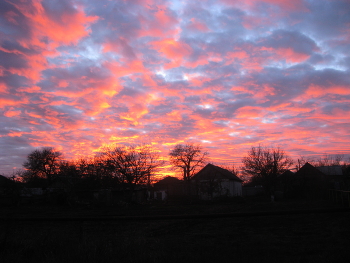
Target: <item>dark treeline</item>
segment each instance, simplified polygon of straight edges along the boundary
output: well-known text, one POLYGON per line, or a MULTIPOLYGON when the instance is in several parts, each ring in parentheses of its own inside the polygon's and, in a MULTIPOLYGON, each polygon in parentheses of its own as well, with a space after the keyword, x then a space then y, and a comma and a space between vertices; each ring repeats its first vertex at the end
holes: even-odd
MULTIPOLYGON (((41 187, 51 185, 56 178, 84 179, 85 187, 90 188, 113 187, 122 185, 130 189, 134 189, 138 185, 150 185, 158 171, 165 163, 164 159, 150 145, 140 144, 141 145, 123 146, 116 145, 114 146, 104 147, 101 152, 91 158, 82 158, 72 161, 65 160, 62 153, 53 148, 49 147, 37 149, 30 153, 23 165, 24 169, 19 176, 22 181, 30 185, 41 187)), ((169 153, 169 161, 175 170, 179 170, 184 181, 189 181, 192 177, 207 161, 208 152, 203 151, 202 145, 192 144, 177 144, 169 153)))
MULTIPOLYGON (((103 148, 101 152, 93 157, 70 161, 65 160, 61 152, 49 147, 37 149, 30 153, 23 165, 24 169, 19 174, 19 178, 30 187, 51 187, 56 184, 68 184, 75 189, 92 190, 109 188, 134 190, 139 186, 151 186, 160 167, 164 166, 165 160, 149 145, 139 144, 141 145, 123 146, 117 145, 103 148)), ((317 159, 301 157, 294 162, 282 149, 259 145, 256 147, 252 147, 242 159, 242 165, 239 170, 233 166, 222 167, 245 179, 245 184, 255 185, 261 184, 268 193, 274 188, 278 176, 287 170, 298 170, 307 162, 316 167, 323 166, 341 165, 344 175, 350 174, 350 165, 344 159, 344 155, 324 155, 317 159)), ((203 150, 201 145, 188 143, 175 145, 173 149, 169 152, 168 159, 173 168, 179 171, 184 182, 189 182, 194 175, 208 162, 209 153, 203 150)))
POLYGON ((22 181, 33 187, 48 187, 59 180, 64 181, 68 181, 78 188, 89 189, 97 189, 107 187, 123 186, 133 190, 138 185, 145 185, 150 184, 152 178, 158 169, 163 163, 158 154, 149 145, 135 145, 133 146, 124 146, 106 147, 98 154, 94 157, 90 158, 80 158, 79 160, 71 161, 64 160, 62 153, 54 149, 49 147, 37 149, 29 154, 23 166, 25 168, 20 175, 22 181))

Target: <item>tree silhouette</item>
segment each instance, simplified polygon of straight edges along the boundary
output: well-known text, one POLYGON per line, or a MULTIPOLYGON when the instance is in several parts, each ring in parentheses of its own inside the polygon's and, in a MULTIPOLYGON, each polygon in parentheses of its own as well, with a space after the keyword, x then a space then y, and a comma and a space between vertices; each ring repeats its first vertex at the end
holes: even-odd
POLYGON ((39 178, 46 179, 48 184, 50 184, 53 178, 58 174, 59 170, 60 162, 62 157, 62 153, 50 147, 46 147, 35 150, 28 155, 26 160, 23 165, 27 170, 24 177, 28 180, 35 178, 39 178))
POLYGON ((281 174, 286 170, 293 164, 293 160, 287 156, 285 152, 279 148, 270 148, 259 145, 258 147, 252 147, 248 152, 247 156, 242 158, 243 168, 243 172, 252 176, 252 181, 258 183, 262 184, 265 188, 266 192, 270 194, 274 191, 277 176, 281 174))
POLYGON ((104 165, 113 175, 121 184, 125 184, 130 188, 128 189, 134 190, 136 185, 141 184, 145 184, 149 183, 150 179, 154 174, 157 168, 161 166, 163 163, 160 159, 158 153, 153 150, 149 145, 134 145, 132 146, 122 146, 106 147, 103 151, 101 155, 104 165))
POLYGON ((209 153, 204 151, 203 150, 201 145, 189 144, 178 144, 170 151, 169 156, 170 161, 173 166, 179 169, 183 172, 183 180, 186 182, 190 181, 190 180, 200 167, 202 167, 206 161, 209 153))

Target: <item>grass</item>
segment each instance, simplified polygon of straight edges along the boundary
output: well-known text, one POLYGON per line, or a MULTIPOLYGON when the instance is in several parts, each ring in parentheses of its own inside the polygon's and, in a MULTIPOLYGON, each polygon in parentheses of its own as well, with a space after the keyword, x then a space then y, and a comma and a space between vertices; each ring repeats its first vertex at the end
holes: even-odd
MULTIPOLYGON (((72 222, 9 222, 0 226, 0 262, 162 262, 281 262, 347 262, 350 255, 350 212, 343 213, 329 213, 249 217, 140 221, 72 222)), ((82 215, 121 215, 213 213, 237 211, 266 211, 299 208, 309 209, 328 206, 333 208, 333 204, 322 201, 312 202, 280 202, 272 203, 265 201, 249 200, 244 204, 230 203, 175 205, 143 206, 125 209, 113 208, 91 209, 93 208, 77 209, 65 208, 64 210, 57 208, 46 209, 38 207, 7 211, 13 216, 28 216, 39 215, 43 216, 82 215)))

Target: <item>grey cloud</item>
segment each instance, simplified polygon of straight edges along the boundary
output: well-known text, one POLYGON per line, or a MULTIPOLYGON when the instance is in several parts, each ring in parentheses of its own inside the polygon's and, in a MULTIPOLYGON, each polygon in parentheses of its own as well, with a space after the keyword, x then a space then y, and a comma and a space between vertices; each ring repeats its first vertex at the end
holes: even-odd
POLYGON ((184 101, 186 103, 190 103, 192 104, 197 103, 201 103, 202 100, 200 96, 194 95, 190 96, 187 96, 184 101))
POLYGON ((227 102, 218 104, 217 108, 218 114, 217 112, 217 117, 228 119, 233 118, 235 115, 235 113, 239 108, 247 106, 256 106, 256 104, 254 100, 250 99, 242 99, 240 100, 231 102, 227 102))
POLYGON ((143 90, 138 87, 132 86, 124 86, 122 90, 118 93, 117 97, 120 97, 118 98, 125 96, 131 97, 135 97, 140 96, 145 94, 145 92, 143 90))
POLYGON ((311 54, 318 49, 317 45, 314 40, 307 36, 297 31, 289 31, 280 29, 274 31, 270 36, 260 42, 259 45, 267 47, 278 48, 291 48, 298 53, 311 54))
POLYGON ((299 22, 293 26, 302 30, 305 32, 312 32, 313 34, 317 34, 318 37, 322 39, 336 37, 340 35, 344 35, 344 26, 350 23, 350 3, 348 0, 330 1, 306 1, 307 8, 311 11, 303 13, 296 13, 292 15, 299 22))
POLYGON ((16 74, 12 74, 6 71, 5 70, 5 74, 2 76, 0 76, 0 82, 3 82, 8 87, 10 92, 8 93, 14 94, 18 88, 27 86, 30 84, 27 78, 23 76, 20 76, 16 74))
POLYGON ((73 2, 68 0, 45 0, 41 2, 43 7, 46 12, 46 13, 50 18, 51 19, 58 23, 63 24, 67 22, 63 20, 65 14, 73 15, 77 12, 73 5, 73 2))
MULTIPOLYGON (((31 35, 31 31, 30 24, 26 17, 12 4, 9 2, 5 1, 1 1, 0 4, 0 32, 4 33, 3 37, 10 39, 17 38, 21 38, 23 39, 28 37, 31 35), (16 22, 9 21, 6 17, 11 11, 15 15, 13 18, 16 22)), ((21 1, 17 1, 15 0, 10 2, 17 4, 21 1)))
POLYGON ((193 114, 194 114, 206 119, 214 119, 216 116, 212 113, 215 113, 215 109, 211 108, 205 109, 207 108, 201 108, 197 107, 193 112, 193 114))
POLYGON ((195 127, 196 121, 192 118, 186 115, 182 115, 182 119, 181 121, 177 121, 170 125, 165 126, 164 129, 164 133, 172 138, 177 138, 175 139, 181 138, 188 137, 191 133, 195 131, 195 127))
POLYGON ((328 65, 334 62, 335 61, 335 57, 334 56, 329 54, 325 55, 320 54, 316 53, 313 53, 308 60, 309 63, 314 64, 321 64, 328 65))
MULTIPOLYGON (((321 108, 322 112, 326 114, 331 116, 334 115, 334 111, 338 110, 338 109, 343 111, 350 112, 350 105, 348 103, 340 102, 336 103, 328 102, 325 106, 321 108)), ((350 96, 348 96, 348 99, 350 99, 350 96)))
POLYGON ((154 105, 149 105, 149 113, 150 115, 161 116, 166 116, 164 115, 171 112, 175 109, 177 109, 178 105, 179 99, 178 97, 170 96, 165 98, 164 97, 164 102, 162 101, 161 103, 154 105))
POLYGON ((2 47, 7 50, 11 52, 20 51, 18 52, 23 53, 27 55, 33 55, 40 54, 40 51, 35 49, 30 49, 26 47, 24 47, 16 41, 12 39, 13 40, 3 40, 1 44, 2 47))
POLYGON ((9 137, 5 136, 0 138, 0 154, 1 170, 6 172, 4 173, 10 173, 13 167, 21 168, 21 166, 25 159, 28 153, 35 149, 29 145, 27 137, 9 137))
MULTIPOLYGON (((73 65, 74 66, 63 68, 55 68, 49 69, 42 71, 44 78, 37 85, 45 91, 54 91, 61 88, 58 87, 58 82, 63 80, 68 82, 68 91, 75 91, 84 90, 92 85, 96 86, 98 82, 103 83, 109 78, 110 74, 107 70, 99 67, 94 66, 91 61, 87 60, 86 61, 82 60, 81 63, 73 65), (93 83, 88 82, 93 79, 93 83), (83 80, 81 81, 78 80, 83 78, 83 80)), ((60 89, 67 90, 67 88, 62 88, 60 89)))
POLYGON ((311 82, 321 86, 338 85, 345 86, 349 86, 350 84, 350 76, 349 72, 339 70, 331 69, 327 69, 327 68, 323 70, 314 71, 313 74, 310 74, 311 82))
POLYGON ((28 64, 26 60, 23 56, 12 53, 8 53, 6 52, 0 51, 0 65, 4 67, 5 68, 14 68, 18 69, 27 68, 28 66, 28 64))
POLYGON ((350 56, 348 56, 344 58, 341 62, 341 64, 345 66, 349 72, 350 68, 350 56))

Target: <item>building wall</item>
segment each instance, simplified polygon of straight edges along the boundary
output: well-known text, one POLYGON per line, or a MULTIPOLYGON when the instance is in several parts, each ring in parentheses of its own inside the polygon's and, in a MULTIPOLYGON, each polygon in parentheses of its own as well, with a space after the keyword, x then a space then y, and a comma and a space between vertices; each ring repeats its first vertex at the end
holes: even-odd
MULTIPOLYGON (((227 196, 231 197, 236 196, 242 196, 242 184, 239 182, 228 180, 220 180, 220 184, 217 188, 212 194, 213 198, 221 196, 227 196)), ((206 200, 210 199, 211 197, 209 193, 201 191, 199 194, 201 199, 206 200)), ((202 183, 206 183, 203 179, 202 183)))
POLYGON ((242 184, 243 183, 239 182, 234 181, 233 184, 234 182, 234 192, 233 196, 242 196, 242 184))
POLYGON ((242 185, 240 182, 232 181, 223 181, 222 180, 221 185, 222 190, 221 195, 234 196, 242 196, 242 185))

